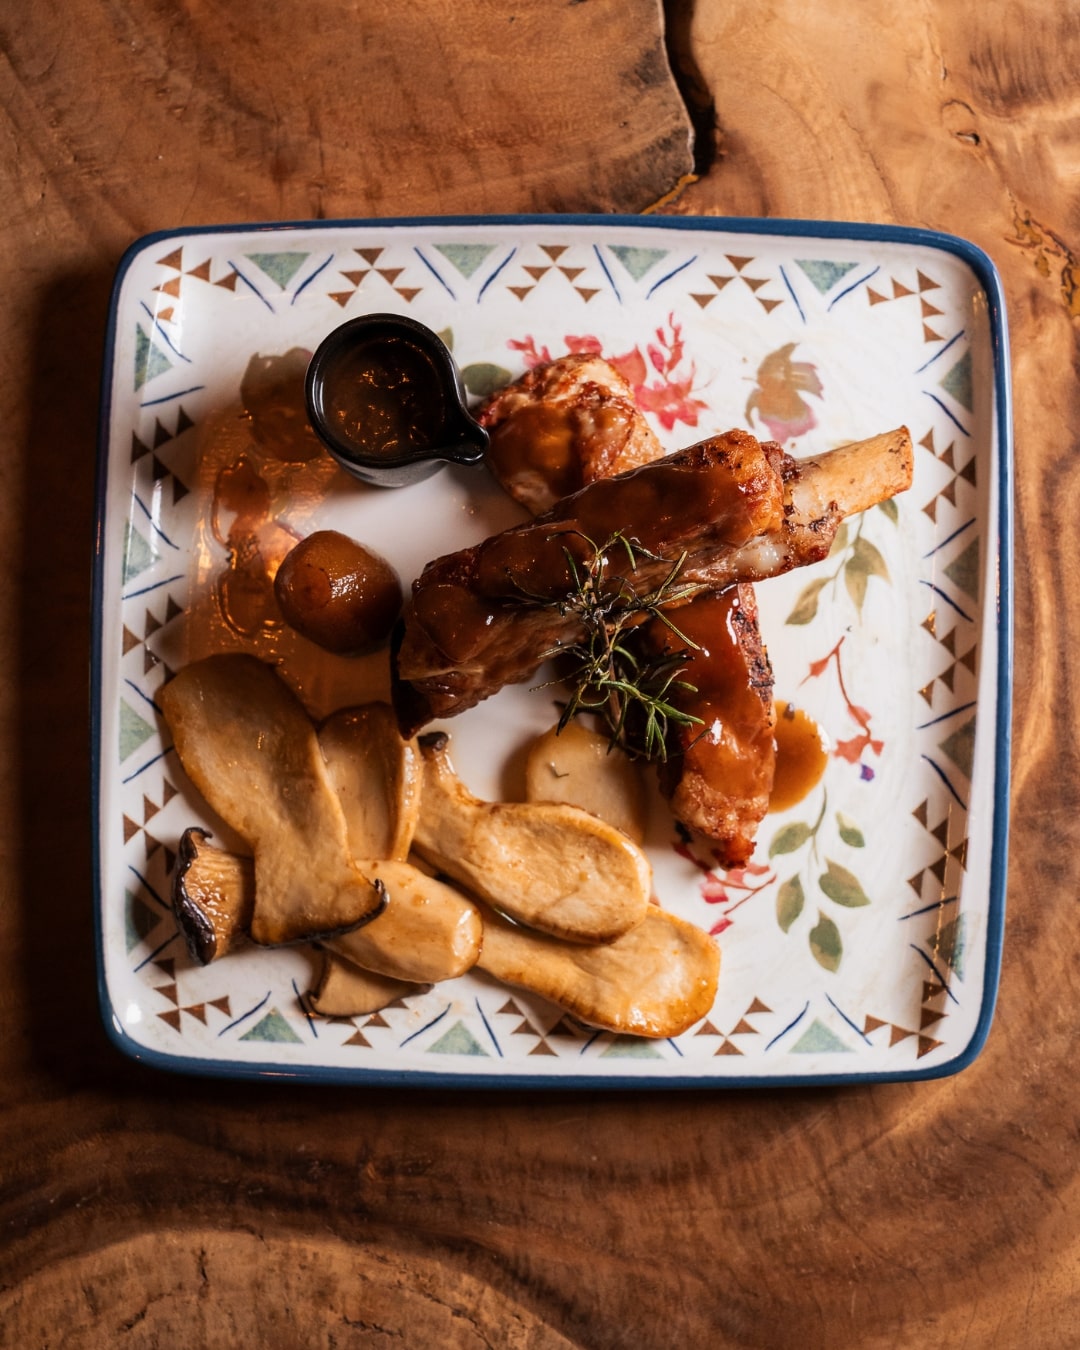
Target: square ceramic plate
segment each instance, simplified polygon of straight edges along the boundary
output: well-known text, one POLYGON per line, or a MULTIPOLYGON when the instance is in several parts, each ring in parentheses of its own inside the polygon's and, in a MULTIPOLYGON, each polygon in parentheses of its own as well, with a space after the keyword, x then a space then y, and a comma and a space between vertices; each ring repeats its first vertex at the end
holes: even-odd
MULTIPOLYGON (((119 1047, 147 1063, 192 1072, 364 1082, 475 1085, 700 1087, 936 1077, 970 1064, 988 1034, 1001 955, 1006 861, 1010 684, 1010 426, 1006 328, 999 283, 990 260, 970 244, 942 234, 869 226, 676 218, 542 217, 318 223, 175 231, 141 239, 122 260, 113 297, 102 398, 93 698, 100 984, 106 1022, 119 1047), (831 746, 824 778, 799 805, 765 820, 752 866, 724 874, 703 848, 686 848, 658 799, 647 840, 660 902, 716 935, 724 953, 719 992, 708 1016, 676 1040, 651 1041, 589 1031, 543 1001, 474 973, 362 1019, 320 1021, 306 1003, 315 961, 307 950, 241 950, 204 969, 189 960, 168 905, 179 835, 197 822, 235 843, 184 779, 155 700, 169 673, 208 650, 247 649, 277 663, 315 715, 386 693, 385 657, 335 662, 280 627, 268 601, 269 569, 292 540, 320 526, 341 529, 385 554, 407 585, 427 561, 522 518, 482 470, 450 470, 398 492, 362 487, 315 453, 298 398, 308 353, 339 322, 374 310, 410 314, 444 335, 477 398, 546 356, 595 349, 619 364, 668 450, 741 425, 801 456, 906 423, 916 446, 915 486, 898 500, 848 523, 827 561, 758 587, 777 693, 814 717, 831 746)), ((523 744, 553 722, 552 694, 519 685, 449 723, 455 767, 478 796, 510 795, 523 744)))

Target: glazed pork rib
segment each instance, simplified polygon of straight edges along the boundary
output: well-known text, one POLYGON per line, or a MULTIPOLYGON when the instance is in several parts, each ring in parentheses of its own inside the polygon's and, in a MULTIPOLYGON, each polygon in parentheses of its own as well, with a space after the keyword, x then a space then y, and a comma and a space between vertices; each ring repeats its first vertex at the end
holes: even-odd
MULTIPOLYGON (((711 840, 715 856, 724 866, 744 865, 752 853, 757 829, 768 807, 775 767, 773 677, 761 635, 753 584, 740 582, 719 592, 704 592, 678 612, 679 637, 662 620, 645 621, 623 639, 643 662, 672 660, 683 665, 667 697, 675 708, 696 720, 689 724, 676 717, 666 724, 658 784, 683 826, 711 840)), ((492 436, 485 463, 506 491, 536 516, 590 483, 663 457, 664 451, 634 399, 630 385, 615 367, 595 356, 572 355, 531 370, 517 382, 494 395, 477 414, 492 436)), ((630 724, 624 734, 633 744, 641 734, 630 724)))
POLYGON ((529 678, 546 658, 581 639, 580 623, 563 603, 574 582, 571 558, 579 568, 618 531, 657 557, 641 560, 625 579, 639 595, 650 592, 668 575, 673 561, 684 558, 677 580, 682 600, 744 581, 757 581, 821 559, 828 552, 841 520, 907 488, 912 480, 913 452, 907 428, 900 429, 797 462, 773 442, 759 443, 749 432, 734 430, 619 475, 595 481, 534 520, 428 564, 416 582, 393 640, 394 705, 403 736, 409 737, 430 721, 465 711, 506 685, 529 678))
POLYGON ((746 865, 753 852, 757 829, 768 809, 775 771, 773 675, 761 634, 754 585, 742 581, 723 590, 702 595, 678 611, 678 636, 660 619, 649 619, 629 636, 643 656, 681 655, 680 686, 671 692, 671 704, 697 720, 692 723, 669 722, 665 738, 665 756, 657 766, 659 788, 670 803, 673 815, 687 828, 713 842, 716 859, 725 867, 746 865))

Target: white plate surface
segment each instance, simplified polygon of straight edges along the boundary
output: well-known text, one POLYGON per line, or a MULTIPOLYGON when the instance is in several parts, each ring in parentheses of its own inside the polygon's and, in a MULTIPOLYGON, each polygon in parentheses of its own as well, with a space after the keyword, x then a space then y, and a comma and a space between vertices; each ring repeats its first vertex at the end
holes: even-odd
MULTIPOLYGON (((99 959, 105 1021, 125 1051, 163 1067, 231 1075, 286 1074, 325 1079, 555 1086, 716 1085, 939 1076, 969 1064, 985 1038, 993 1006, 1003 923, 1009 687, 1009 431, 1004 322, 996 276, 982 253, 950 237, 867 227, 751 222, 556 217, 249 227, 152 235, 131 249, 116 280, 103 401, 95 668, 99 959), (244 648, 276 661, 316 714, 384 692, 384 660, 311 661, 312 649, 269 620, 259 569, 289 538, 331 525, 388 556, 407 584, 428 560, 522 518, 481 471, 451 470, 399 492, 363 488, 320 457, 283 463, 274 447, 299 433, 294 399, 307 354, 340 321, 373 310, 406 313, 444 333, 474 392, 519 375, 532 361, 578 349, 600 350, 627 372, 668 450, 741 425, 801 456, 906 423, 916 445, 915 486, 895 504, 850 522, 829 560, 758 587, 777 696, 807 710, 828 736, 832 751, 822 783, 794 809, 765 819, 752 867, 725 875, 701 848, 687 851, 658 801, 648 843, 660 902, 718 935, 724 957, 718 997, 706 1019, 675 1040, 655 1042, 586 1031, 542 1001, 472 974, 368 1018, 319 1022, 304 1004, 315 963, 306 951, 241 950, 203 970, 189 960, 168 907, 170 879, 181 831, 200 821, 230 840, 185 779, 154 700, 168 673, 209 650, 244 648), (230 572, 229 548, 246 560, 247 587, 230 572)), ((520 747, 552 721, 551 695, 516 686, 450 723, 454 764, 476 794, 495 798, 511 790, 520 747)))

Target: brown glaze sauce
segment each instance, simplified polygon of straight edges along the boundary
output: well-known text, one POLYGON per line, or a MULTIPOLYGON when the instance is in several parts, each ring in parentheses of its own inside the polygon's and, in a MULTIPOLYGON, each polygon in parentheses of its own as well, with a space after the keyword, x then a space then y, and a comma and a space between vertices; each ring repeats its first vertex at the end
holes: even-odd
MULTIPOLYGON (((597 480, 536 521, 498 534, 473 549, 434 562, 413 589, 415 618, 438 650, 453 660, 465 660, 480 648, 503 606, 559 601, 574 584, 567 553, 580 565, 592 559, 592 544, 602 545, 619 530, 654 552, 676 558, 682 548, 706 536, 713 543, 740 545, 773 524, 784 508, 777 480, 755 439, 737 431, 722 438, 723 448, 718 451, 709 442, 611 479, 597 480)), ((661 563, 655 575, 658 582, 668 570, 661 563)))
POLYGON ((789 703, 777 701, 776 708, 775 738, 777 751, 775 774, 769 810, 775 812, 790 808, 805 798, 821 779, 828 761, 828 746, 823 731, 808 714, 789 703))
POLYGON ((214 585, 221 615, 228 627, 242 636, 252 636, 280 625, 281 617, 273 592, 273 577, 283 559, 297 544, 301 536, 273 515, 272 489, 248 456, 242 455, 219 471, 214 483, 211 511, 211 529, 215 539, 228 551, 227 563, 214 585))
POLYGON ((397 459, 416 451, 435 448, 446 440, 448 410, 442 379, 430 356, 421 347, 403 339, 387 340, 383 336, 340 349, 328 363, 325 375, 327 421, 341 439, 361 454, 397 459))
POLYGON ((552 497, 561 500, 584 487, 587 466, 596 461, 602 464, 615 458, 626 441, 632 426, 631 413, 617 405, 602 405, 583 408, 538 402, 515 408, 513 414, 492 429, 487 461, 498 478, 508 480, 534 477, 544 483, 552 497), (581 446, 587 447, 588 455, 583 455, 581 446))
POLYGON ((251 356, 241 381, 240 393, 253 441, 274 458, 288 464, 305 463, 321 455, 322 447, 308 421, 304 392, 305 373, 312 354, 304 348, 294 348, 279 356, 251 356))
MULTIPOLYGON (((703 722, 690 727, 681 735, 685 744, 683 772, 688 764, 709 783, 722 786, 725 796, 744 799, 767 797, 772 766, 768 701, 772 685, 767 668, 757 673, 764 682, 764 700, 740 633, 746 588, 735 585, 716 594, 699 598, 673 615, 681 634, 698 648, 691 651, 679 678, 697 687, 694 694, 680 698, 679 704, 703 722)), ((679 646, 679 639, 672 633, 666 645, 679 646)), ((655 641, 656 621, 652 622, 650 635, 655 641)))
POLYGON ((725 456, 713 461, 702 455, 700 464, 689 457, 679 463, 659 461, 617 478, 598 480, 564 503, 567 513, 539 518, 535 523, 494 536, 479 547, 474 579, 474 589, 490 597, 519 597, 523 586, 534 593, 556 595, 564 592, 571 578, 564 550, 568 549, 579 562, 592 555, 588 539, 600 546, 619 530, 639 541, 645 549, 670 552, 676 541, 695 538, 707 530, 710 538, 740 545, 755 534, 754 521, 765 486, 752 474, 748 481, 736 472, 725 456))

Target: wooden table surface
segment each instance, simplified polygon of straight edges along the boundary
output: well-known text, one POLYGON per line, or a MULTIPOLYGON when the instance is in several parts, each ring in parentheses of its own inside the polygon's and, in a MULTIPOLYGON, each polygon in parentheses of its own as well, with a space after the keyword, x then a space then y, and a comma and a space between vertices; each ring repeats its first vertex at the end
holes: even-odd
POLYGON ((1069 664, 1080 632, 1076 595, 1078 389, 1080 21, 1066 1, 936 0, 906 8, 879 0, 828 3, 648 0, 328 0, 324 2, 7 3, 2 14, 2 384, 0 670, 0 1112, 0 1342, 14 1346, 713 1347, 1072 1346, 1080 1342, 1080 1095, 1075 1068, 1080 872, 1080 707, 1069 664), (876 221, 949 230, 982 246, 1004 276, 1012 334, 1016 448, 1016 668, 1008 920, 998 1010, 985 1051, 967 1071, 945 1080, 840 1089, 554 1096, 268 1086, 171 1077, 130 1063, 107 1042, 98 1012, 93 951, 87 683, 96 416, 109 286, 123 249, 147 231, 231 221, 527 211, 644 211, 876 221))

